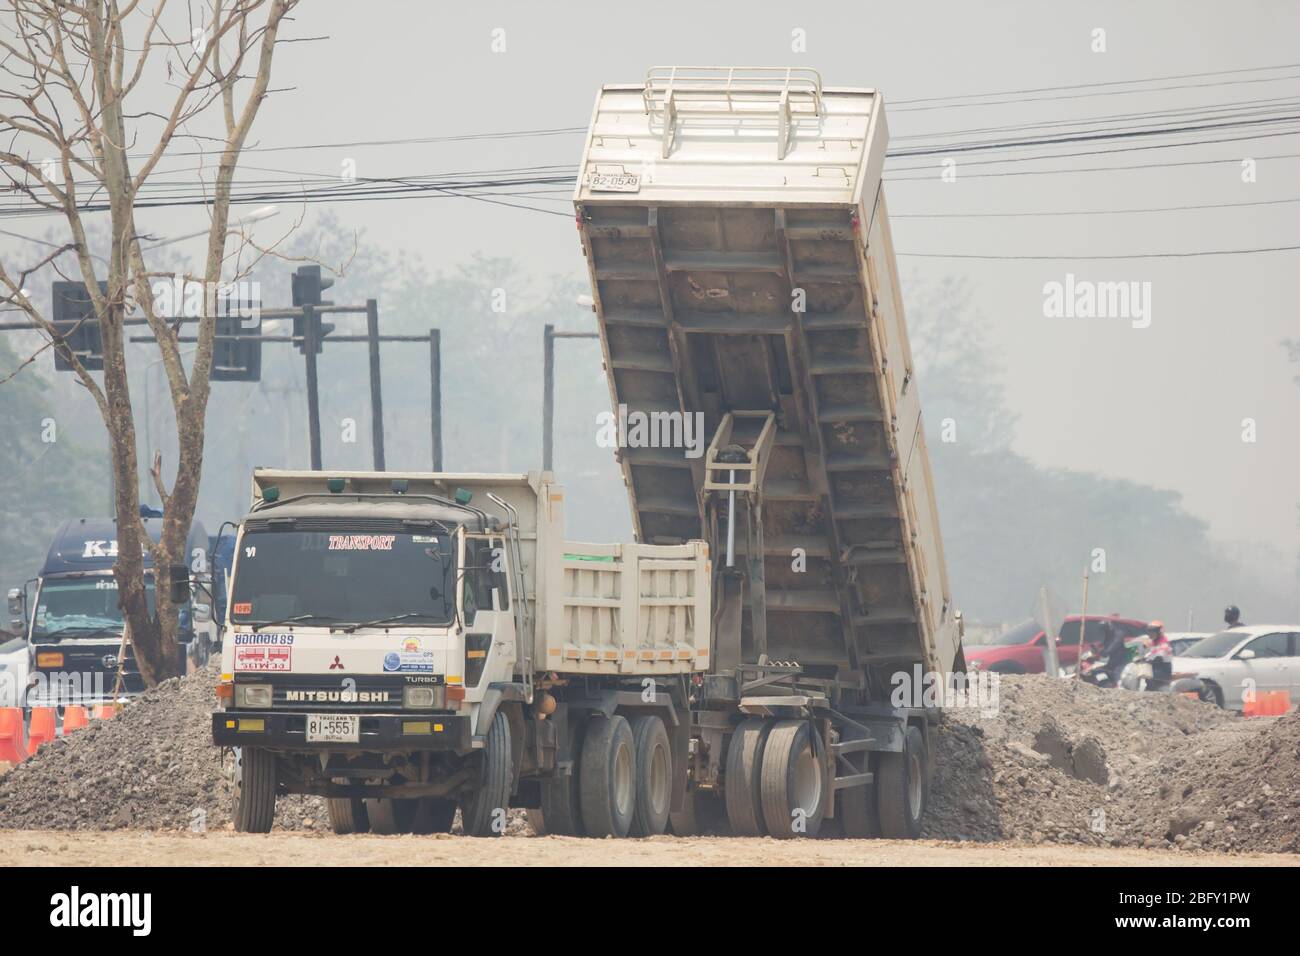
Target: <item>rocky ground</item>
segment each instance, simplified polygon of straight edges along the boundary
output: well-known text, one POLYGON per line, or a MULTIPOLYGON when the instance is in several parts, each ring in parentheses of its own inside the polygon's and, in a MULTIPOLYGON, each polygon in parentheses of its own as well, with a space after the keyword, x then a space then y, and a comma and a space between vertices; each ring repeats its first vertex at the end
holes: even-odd
MULTIPOLYGON (((995 710, 951 709, 943 718, 925 837, 935 840, 1079 845, 1097 847, 1276 853, 1300 853, 1300 714, 1248 721, 1207 704, 1168 695, 1130 693, 1038 676, 1003 677, 995 710)), ((0 777, 0 829, 53 830, 223 831, 230 828, 231 781, 210 741, 213 671, 162 684, 128 707, 114 721, 98 722, 42 748, 37 755, 0 777)), ((276 829, 309 831, 327 829, 323 800, 290 796, 278 804, 276 829)), ((514 812, 508 833, 521 836, 533 833, 522 812, 514 812)))
POLYGON ((926 835, 938 839, 1012 840, 1188 850, 1209 849, 1239 852, 1300 852, 1300 712, 1280 718, 1246 720, 1210 705, 1169 694, 1137 694, 1037 676, 1008 676, 1001 680, 999 705, 992 717, 975 710, 951 710, 944 717, 926 835))

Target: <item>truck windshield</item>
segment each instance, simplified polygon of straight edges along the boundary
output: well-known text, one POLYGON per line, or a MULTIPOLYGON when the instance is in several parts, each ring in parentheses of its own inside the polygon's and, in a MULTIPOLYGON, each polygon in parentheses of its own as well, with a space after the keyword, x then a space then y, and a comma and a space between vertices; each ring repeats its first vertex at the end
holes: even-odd
MULTIPOLYGON (((69 637, 100 631, 120 632, 123 619, 118 603, 118 588, 116 580, 110 576, 72 579, 46 579, 41 586, 33 623, 33 639, 39 639, 59 635, 69 637)), ((154 610, 154 585, 151 577, 146 579, 147 596, 150 612, 154 610)))
POLYGON ((454 537, 440 530, 422 534, 402 533, 368 534, 267 529, 245 532, 239 547, 231 598, 231 620, 237 623, 258 624, 292 619, 309 626, 315 617, 336 627, 404 616, 401 622, 443 624, 451 622, 455 608, 454 537))

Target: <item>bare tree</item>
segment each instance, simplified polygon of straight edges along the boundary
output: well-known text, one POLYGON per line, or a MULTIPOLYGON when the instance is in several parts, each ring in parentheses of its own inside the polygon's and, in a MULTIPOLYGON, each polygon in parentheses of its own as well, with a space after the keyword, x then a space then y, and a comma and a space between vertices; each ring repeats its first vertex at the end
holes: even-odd
POLYGON ((0 301, 19 308, 67 360, 97 405, 108 433, 113 467, 119 550, 114 572, 142 678, 151 685, 178 672, 177 611, 169 596, 172 565, 189 563, 185 545, 196 507, 204 454, 204 429, 214 348, 217 288, 230 282, 247 241, 229 251, 231 186, 241 152, 268 89, 279 30, 298 0, 211 0, 204 4, 172 4, 159 0, 148 10, 137 0, 8 0, 14 30, 0 29, 0 165, 10 191, 66 218, 70 242, 22 269, 0 261, 0 301), (163 277, 149 270, 136 217, 137 198, 176 142, 195 143, 202 163, 209 219, 202 273, 184 277, 202 283, 205 301, 190 369, 183 364, 178 339, 180 325, 156 306, 153 281, 163 277), (157 341, 175 415, 178 458, 174 483, 166 489, 157 458, 151 470, 163 505, 161 540, 152 542, 140 517, 135 425, 126 367, 126 318, 142 313, 157 341), (100 327, 104 362, 102 387, 82 365, 52 322, 25 294, 25 284, 37 270, 57 268, 70 255, 76 261, 75 279, 83 282, 100 327), (106 257, 92 255, 83 218, 94 211, 106 213, 111 227, 106 257), (147 548, 155 566, 156 614, 148 608, 144 562, 147 548), (191 125, 215 131, 210 135, 190 134, 191 125))

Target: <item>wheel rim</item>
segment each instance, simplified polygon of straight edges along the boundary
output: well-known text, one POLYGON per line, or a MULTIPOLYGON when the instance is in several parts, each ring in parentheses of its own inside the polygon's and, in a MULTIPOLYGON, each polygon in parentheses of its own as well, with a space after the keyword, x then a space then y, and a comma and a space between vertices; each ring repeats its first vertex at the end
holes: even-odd
POLYGON ((909 755, 908 766, 908 799, 909 813, 913 819, 919 818, 922 811, 922 769, 920 757, 914 753, 909 755))
POLYGON ((653 808, 656 812, 661 812, 669 803, 668 767, 666 754, 662 748, 656 748, 652 757, 650 772, 650 785, 649 789, 653 808))
POLYGON ((796 806, 807 816, 813 816, 820 806, 822 797, 822 773, 820 764, 811 746, 806 746, 801 751, 795 764, 795 786, 796 806))
POLYGON ((633 778, 633 767, 632 756, 629 748, 625 746, 620 746, 617 752, 614 769, 614 802, 616 811, 620 815, 626 815, 630 810, 632 800, 633 778))

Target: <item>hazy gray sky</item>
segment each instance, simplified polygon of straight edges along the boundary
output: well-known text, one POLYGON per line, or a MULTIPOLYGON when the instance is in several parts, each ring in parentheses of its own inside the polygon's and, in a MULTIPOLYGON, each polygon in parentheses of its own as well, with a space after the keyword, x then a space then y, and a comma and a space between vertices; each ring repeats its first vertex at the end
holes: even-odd
MULTIPOLYGON (((600 83, 639 82, 648 66, 664 64, 793 65, 816 67, 830 85, 875 86, 884 92, 894 146, 923 134, 1300 96, 1300 67, 1273 73, 1150 84, 1191 87, 1118 95, 972 106, 944 99, 909 107, 901 101, 1300 63, 1300 4, 1284 2, 918 3, 434 3, 315 3, 303 3, 287 35, 327 39, 280 48, 273 86, 292 88, 269 99, 253 132, 258 146, 279 146, 585 126, 600 83), (1092 52, 1096 28, 1105 29, 1106 52, 1092 52), (805 31, 806 52, 791 51, 795 30, 805 31), (504 30, 505 52, 493 52, 493 30, 504 30)), ((1018 416, 1016 448, 1041 464, 1093 470, 1183 492, 1187 509, 1210 522, 1215 535, 1298 549, 1300 387, 1280 341, 1300 334, 1300 251, 1249 256, 1099 261, 997 261, 904 257, 903 280, 967 276, 993 349, 1004 364, 1007 401, 1018 416), (1069 273, 1083 280, 1151 282, 1151 327, 1137 330, 1127 320, 1044 318, 1043 285, 1069 273), (1257 420, 1258 440, 1242 443, 1244 418, 1257 420)), ((1300 196, 1300 159, 1259 160, 1256 183, 1241 182, 1241 158, 1300 152, 1300 136, 1290 136, 1019 165, 1019 169, 1229 159, 1230 163, 1095 173, 974 177, 1018 166, 958 166, 957 182, 941 182, 937 158, 892 161, 893 174, 924 177, 887 186, 899 253, 1052 254, 1168 252, 1299 244, 1300 204, 1125 215, 913 220, 907 214, 1102 209, 1258 201, 1300 196)), ((451 267, 474 251, 516 256, 531 271, 585 274, 572 220, 456 198, 331 206, 372 241, 451 267)), ((286 171, 335 176, 349 158, 362 178, 577 162, 581 134, 507 140, 250 153, 241 165, 252 178, 282 178, 286 171)), ((143 221, 174 236, 201 213, 168 211, 143 221)), ((1077 146, 1026 148, 1025 154, 1078 151, 1077 146)))

